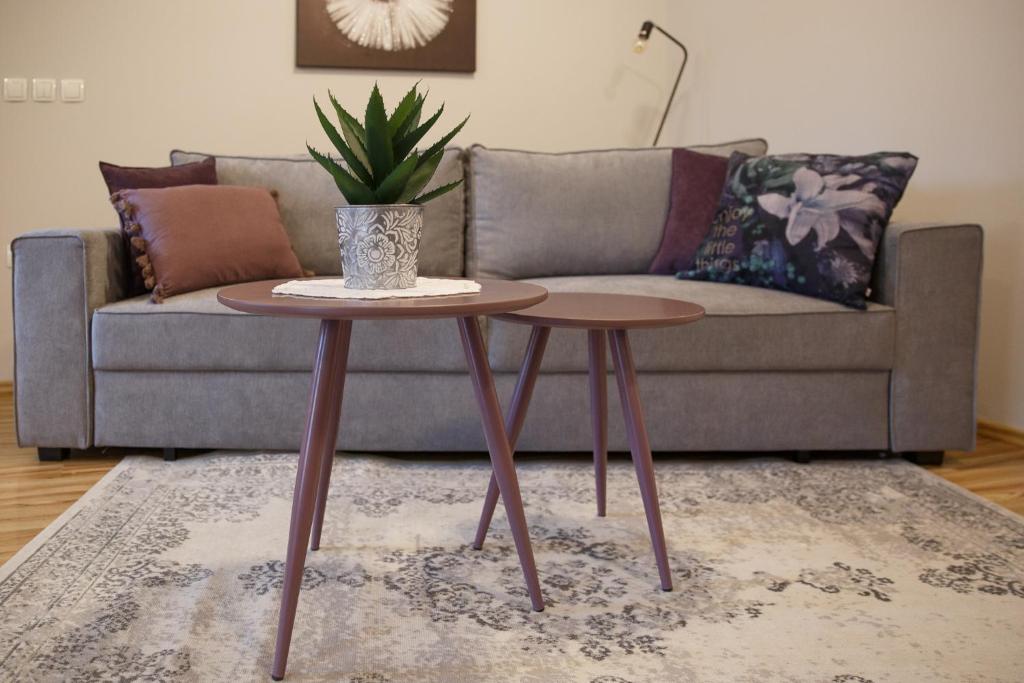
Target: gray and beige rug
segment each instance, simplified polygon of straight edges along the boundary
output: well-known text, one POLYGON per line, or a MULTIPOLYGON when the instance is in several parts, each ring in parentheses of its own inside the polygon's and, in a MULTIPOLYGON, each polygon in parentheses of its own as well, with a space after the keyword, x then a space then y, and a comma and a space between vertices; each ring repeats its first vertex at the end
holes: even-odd
MULTIPOLYGON (((680 681, 1020 681, 1024 676, 1024 520, 981 501, 921 469, 899 461, 837 461, 798 465, 779 460, 658 461, 658 473, 676 591, 661 593, 635 480, 627 460, 611 463, 608 518, 595 518, 591 471, 586 461, 525 461, 519 470, 548 610, 532 613, 502 511, 482 552, 468 549, 490 469, 482 462, 340 456, 337 462, 322 550, 308 559, 287 680, 374 683, 438 682, 625 683, 680 681)), ((0 681, 266 681, 274 638, 295 463, 294 455, 214 454, 172 463, 141 457, 127 458, 54 525, 0 570, 0 681)))

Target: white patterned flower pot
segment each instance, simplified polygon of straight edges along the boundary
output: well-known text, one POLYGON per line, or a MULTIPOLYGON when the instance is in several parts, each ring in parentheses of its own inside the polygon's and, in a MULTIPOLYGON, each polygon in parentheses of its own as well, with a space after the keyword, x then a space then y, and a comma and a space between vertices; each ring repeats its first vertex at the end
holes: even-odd
POLYGON ((416 286, 418 251, 422 228, 422 205, 398 205, 364 205, 336 207, 336 215, 343 274, 346 287, 356 289, 402 289, 416 286))

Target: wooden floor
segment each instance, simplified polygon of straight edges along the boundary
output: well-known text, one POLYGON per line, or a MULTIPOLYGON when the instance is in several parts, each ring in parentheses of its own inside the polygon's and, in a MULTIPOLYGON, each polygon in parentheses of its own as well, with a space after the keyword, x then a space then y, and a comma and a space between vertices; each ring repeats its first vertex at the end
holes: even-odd
POLYGON ((13 416, 13 404, 10 385, 0 385, 0 563, 6 560, 56 518, 118 462, 116 457, 88 456, 57 462, 39 463, 35 449, 17 448, 13 416))
POLYGON ((975 450, 968 452, 948 451, 942 466, 927 468, 936 474, 1020 515, 1024 515, 1024 445, 1016 444, 979 435, 975 450))
MULTIPOLYGON (((39 463, 35 449, 17 448, 13 418, 13 402, 9 385, 0 385, 0 563, 5 561, 56 518, 118 462, 119 457, 101 454, 78 454, 66 461, 39 463)), ((949 452, 943 466, 929 468, 937 474, 1019 514, 1024 515, 1024 446, 979 436, 977 448, 971 452, 949 452)))

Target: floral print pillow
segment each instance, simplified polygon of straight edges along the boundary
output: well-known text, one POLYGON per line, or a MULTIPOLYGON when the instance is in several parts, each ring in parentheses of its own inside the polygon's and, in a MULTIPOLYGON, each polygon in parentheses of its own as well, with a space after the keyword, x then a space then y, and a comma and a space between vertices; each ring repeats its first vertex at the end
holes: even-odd
POLYGON ((711 229, 699 247, 693 269, 676 274, 678 278, 734 283, 784 290, 830 300, 864 310, 873 266, 881 235, 916 166, 918 158, 906 153, 885 152, 853 157, 799 154, 751 157, 735 152, 730 159, 726 180, 711 229))

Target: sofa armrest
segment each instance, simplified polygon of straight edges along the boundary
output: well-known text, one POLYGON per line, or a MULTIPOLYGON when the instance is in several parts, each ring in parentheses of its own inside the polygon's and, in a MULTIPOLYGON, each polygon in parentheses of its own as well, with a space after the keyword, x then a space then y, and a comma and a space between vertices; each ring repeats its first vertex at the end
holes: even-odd
POLYGON ((875 269, 872 299, 896 308, 896 344, 890 390, 890 446, 893 451, 937 451, 953 449, 971 450, 975 445, 976 422, 975 399, 983 236, 979 225, 914 224, 889 226, 884 234, 875 269))
POLYGON ((118 230, 50 230, 26 233, 13 241, 13 295, 15 358, 15 400, 18 441, 21 446, 88 448, 92 441, 92 382, 90 340, 91 314, 97 307, 125 297, 126 261, 123 241, 118 230))

